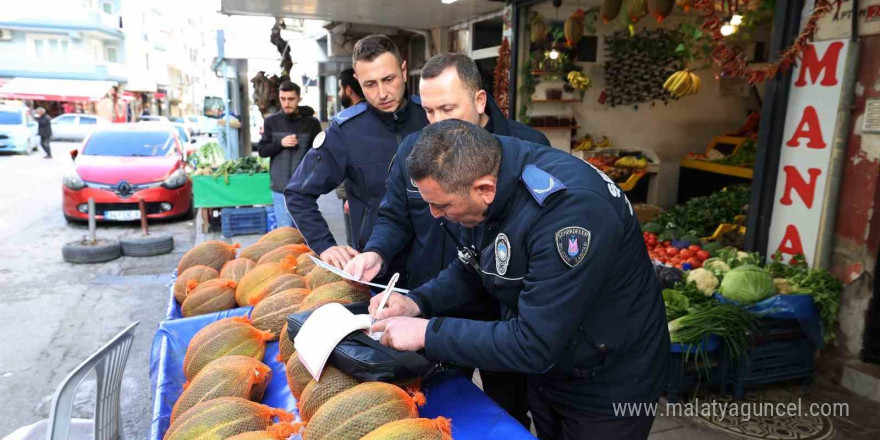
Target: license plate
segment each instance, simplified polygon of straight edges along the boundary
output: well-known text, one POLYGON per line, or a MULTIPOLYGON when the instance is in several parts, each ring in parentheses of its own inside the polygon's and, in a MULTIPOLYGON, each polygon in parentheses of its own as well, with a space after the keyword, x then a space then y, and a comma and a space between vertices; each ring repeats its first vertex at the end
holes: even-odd
POLYGON ((104 216, 105 220, 125 221, 140 220, 141 214, 139 210, 129 210, 125 211, 105 211, 104 216))

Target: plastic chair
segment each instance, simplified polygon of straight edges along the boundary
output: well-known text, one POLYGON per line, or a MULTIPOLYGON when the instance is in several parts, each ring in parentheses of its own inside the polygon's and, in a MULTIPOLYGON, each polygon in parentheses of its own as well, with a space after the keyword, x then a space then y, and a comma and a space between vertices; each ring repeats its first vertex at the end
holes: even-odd
POLYGON ((67 440, 70 432, 74 396, 83 379, 94 369, 97 377, 97 391, 94 426, 94 440, 120 440, 120 394, 123 374, 134 336, 134 330, 139 321, 130 325, 70 373, 56 390, 51 408, 46 440, 67 440))

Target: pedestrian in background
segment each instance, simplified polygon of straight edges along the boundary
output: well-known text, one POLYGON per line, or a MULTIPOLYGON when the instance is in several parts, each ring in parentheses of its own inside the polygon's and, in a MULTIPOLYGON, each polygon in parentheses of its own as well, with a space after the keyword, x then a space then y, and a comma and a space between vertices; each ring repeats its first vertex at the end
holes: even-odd
POLYGON ((321 131, 320 123, 314 116, 314 110, 306 106, 298 106, 301 98, 299 85, 286 81, 279 86, 279 99, 282 110, 271 115, 265 119, 263 133, 258 145, 259 156, 270 158, 270 182, 273 198, 273 204, 278 226, 294 226, 292 218, 288 210, 282 193, 308 150, 312 147, 312 142, 321 131))
POLYGON ((45 108, 39 107, 35 109, 36 119, 38 126, 38 134, 41 139, 41 145, 46 154, 43 159, 51 159, 52 157, 50 145, 51 135, 52 137, 51 119, 48 115, 45 108))

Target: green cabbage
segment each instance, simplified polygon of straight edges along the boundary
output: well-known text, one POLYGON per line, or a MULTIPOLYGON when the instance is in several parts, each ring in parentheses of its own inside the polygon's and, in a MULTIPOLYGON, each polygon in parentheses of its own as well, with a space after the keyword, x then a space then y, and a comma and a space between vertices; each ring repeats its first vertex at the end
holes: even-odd
POLYGON ((773 279, 768 270, 752 265, 742 265, 727 272, 721 282, 719 292, 726 298, 737 302, 743 305, 749 305, 760 301, 772 295, 774 290, 774 284, 773 279))

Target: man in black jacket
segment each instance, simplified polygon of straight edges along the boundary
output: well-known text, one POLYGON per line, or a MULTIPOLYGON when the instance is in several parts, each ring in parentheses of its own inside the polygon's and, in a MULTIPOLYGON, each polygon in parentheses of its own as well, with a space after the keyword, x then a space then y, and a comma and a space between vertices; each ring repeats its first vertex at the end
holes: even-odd
POLYGON ((47 114, 45 108, 39 107, 35 109, 36 119, 38 126, 38 134, 41 139, 41 145, 46 154, 45 159, 52 159, 50 144, 50 140, 52 135, 51 119, 47 114))
POLYGON ((265 119, 263 134, 258 146, 260 157, 270 157, 270 184, 273 196, 274 209, 278 226, 293 226, 293 221, 287 209, 283 192, 294 172, 311 146, 316 135, 321 132, 320 122, 314 117, 314 110, 306 106, 300 107, 300 86, 286 80, 279 86, 279 100, 283 109, 265 119))

